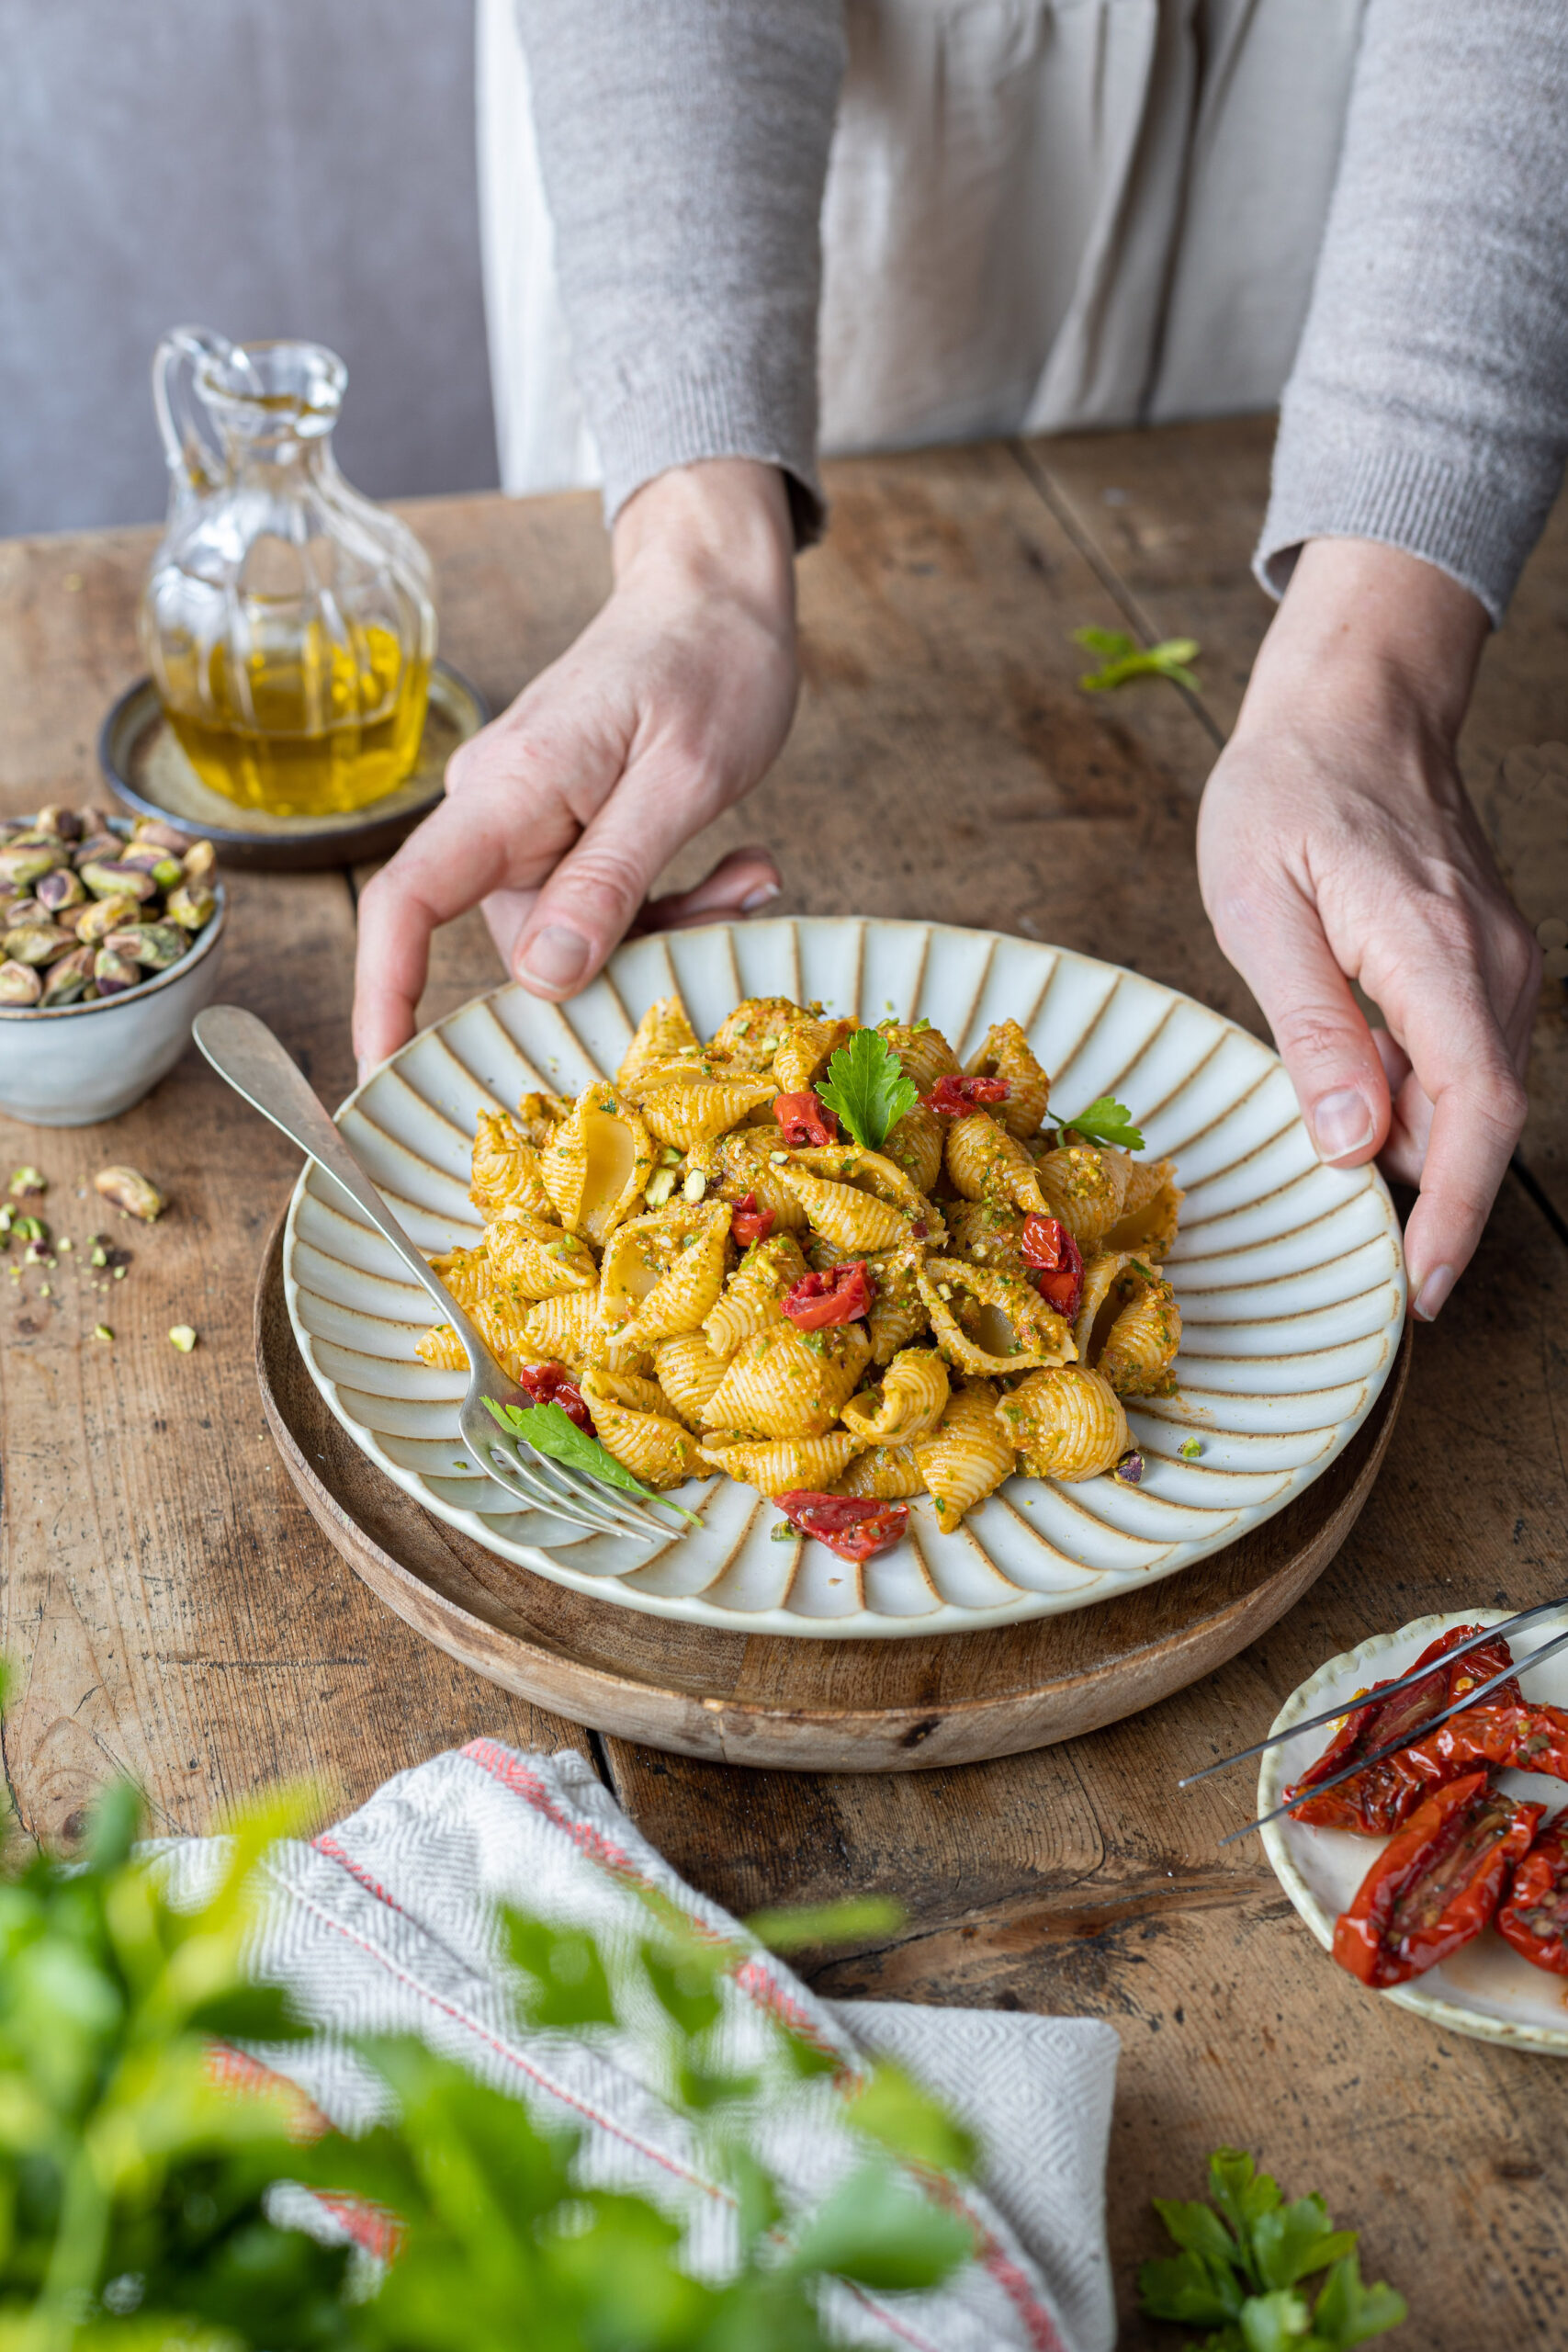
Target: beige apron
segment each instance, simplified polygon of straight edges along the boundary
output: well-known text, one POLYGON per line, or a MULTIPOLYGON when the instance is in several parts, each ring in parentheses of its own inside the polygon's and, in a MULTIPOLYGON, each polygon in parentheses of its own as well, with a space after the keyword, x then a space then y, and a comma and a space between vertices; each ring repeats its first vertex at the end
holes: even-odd
MULTIPOLYGON (((834 135, 823 214, 825 273, 821 317, 822 445, 826 453, 1258 410, 1277 401, 1295 349, 1329 199, 1364 0, 846 0, 851 60, 834 135)), ((512 0, 479 0, 479 156, 485 286, 502 482, 513 492, 588 484, 600 473, 572 374, 512 0)))

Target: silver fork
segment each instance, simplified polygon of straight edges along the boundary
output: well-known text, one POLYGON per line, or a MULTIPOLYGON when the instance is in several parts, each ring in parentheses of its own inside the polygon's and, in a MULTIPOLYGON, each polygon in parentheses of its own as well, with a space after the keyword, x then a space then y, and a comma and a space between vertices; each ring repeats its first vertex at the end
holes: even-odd
POLYGON ((442 1317, 455 1328, 468 1357, 471 1375, 457 1419, 461 1439, 475 1464, 513 1496, 536 1509, 600 1532, 664 1542, 677 1530, 654 1516, 652 1510, 569 1466, 549 1459, 500 1428, 487 1409, 487 1401, 527 1408, 535 1401, 504 1372, 476 1327, 405 1233, 285 1047, 257 1015, 232 1005, 215 1005, 199 1013, 194 1024, 195 1038, 207 1059, 238 1093, 276 1125, 346 1193, 431 1295, 442 1317))

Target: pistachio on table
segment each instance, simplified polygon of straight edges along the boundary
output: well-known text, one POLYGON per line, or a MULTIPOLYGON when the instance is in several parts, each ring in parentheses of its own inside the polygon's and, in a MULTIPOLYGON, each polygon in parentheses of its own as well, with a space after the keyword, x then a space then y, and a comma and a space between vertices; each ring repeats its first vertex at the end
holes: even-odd
POLYGON ((98 809, 50 806, 30 820, 0 819, 0 1008, 28 1010, 89 1002, 127 993, 179 963, 217 912, 216 853, 209 840, 189 841, 176 827, 153 818, 140 818, 130 828, 98 809))
POLYGON ((96 1192, 123 1212, 149 1223, 154 1221, 165 1206, 164 1197, 144 1175, 127 1165, 120 1164, 105 1167, 93 1179, 96 1192))
POLYGON ((14 1170, 7 1188, 10 1197, 15 1200, 42 1195, 48 1190, 47 1180, 42 1171, 30 1164, 24 1164, 14 1170))

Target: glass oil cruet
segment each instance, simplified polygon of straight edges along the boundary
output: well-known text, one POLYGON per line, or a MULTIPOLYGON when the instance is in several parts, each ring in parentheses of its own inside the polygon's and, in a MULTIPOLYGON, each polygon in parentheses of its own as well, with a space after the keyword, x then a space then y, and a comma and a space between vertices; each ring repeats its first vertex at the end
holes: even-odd
POLYGON ((436 630, 429 559, 408 528, 350 487, 338 470, 330 444, 348 376, 343 360, 321 346, 291 341, 237 345, 205 329, 177 328, 162 341, 153 363, 153 397, 171 480, 168 515, 139 615, 143 645, 171 729, 203 782, 238 804, 285 817, 355 810, 395 789, 414 766, 423 728, 436 630))

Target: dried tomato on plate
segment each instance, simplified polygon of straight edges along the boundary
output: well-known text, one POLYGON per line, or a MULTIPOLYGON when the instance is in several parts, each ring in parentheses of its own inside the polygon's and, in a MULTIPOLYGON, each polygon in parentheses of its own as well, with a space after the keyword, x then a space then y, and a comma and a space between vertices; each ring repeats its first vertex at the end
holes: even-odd
MULTIPOLYGON (((1387 1684, 1374 1684, 1349 1711, 1325 1752, 1285 1795, 1293 1800, 1291 1817, 1309 1824, 1379 1837, 1397 1829, 1422 1798, 1435 1776, 1412 1768, 1402 1754, 1392 1757, 1315 1797, 1310 1792, 1320 1781, 1396 1740, 1417 1741, 1424 1724, 1451 1702, 1514 1663, 1506 1643, 1499 1636, 1449 1662, 1448 1651, 1483 1629, 1471 1625, 1450 1628, 1421 1653, 1414 1665, 1433 1669, 1422 1680, 1382 1702, 1377 1695, 1387 1684)), ((1523 1703, 1517 1679, 1502 1684, 1487 1704, 1506 1701, 1523 1703)))
POLYGON ((835 1496, 809 1490, 792 1490, 774 1498, 777 1507, 801 1532, 820 1542, 843 1559, 859 1563, 897 1544, 906 1532, 908 1517, 908 1504, 835 1496))
POLYGON ((1335 1921, 1333 1959, 1365 1984, 1380 1989, 1408 1982, 1478 1936, 1492 1920, 1512 1866, 1526 1855, 1545 1807, 1517 1802, 1490 1785, 1485 1770, 1466 1774, 1428 1795, 1371 1867, 1348 1908, 1335 1921))
POLYGON ((783 1130, 785 1146, 793 1149, 829 1145, 840 1139, 836 1116, 814 1091, 807 1091, 775 1096, 773 1107, 773 1117, 783 1130))
POLYGON ((1568 1976, 1568 1814, 1557 1815, 1537 1836, 1528 1853, 1515 1869, 1509 1891, 1495 1917, 1497 1930, 1527 1961, 1551 1973, 1568 1976))
POLYGON ((1460 1713, 1415 1742, 1393 1761, 1411 1770, 1428 1788, 1457 1777, 1461 1772, 1484 1764, 1568 1779, 1568 1713, 1554 1706, 1491 1700, 1460 1713))
POLYGON ((748 1192, 733 1205, 730 1231, 739 1247, 747 1248, 767 1239, 774 1228, 776 1213, 771 1208, 760 1207, 754 1193, 748 1192))
POLYGON ((1076 1320, 1081 1302, 1085 1264, 1072 1231, 1060 1219, 1033 1214, 1025 1216, 1021 1246, 1022 1258, 1033 1271, 1031 1278, 1043 1297, 1070 1322, 1076 1320))
POLYGON ((958 1076, 950 1074, 940 1078, 930 1093, 921 1099, 925 1107, 943 1116, 964 1116, 977 1109, 987 1108, 1009 1099, 1011 1088, 1007 1080, 992 1076, 958 1076))
POLYGON ((822 1272, 808 1272, 791 1287, 781 1301, 783 1314, 801 1329, 807 1331, 853 1321, 869 1314, 873 1302, 872 1284, 864 1261, 841 1263, 822 1272))
POLYGON ((558 1363, 522 1367, 518 1374, 518 1383, 535 1404, 558 1403, 587 1435, 596 1435, 593 1422, 586 1403, 566 1366, 558 1363))

